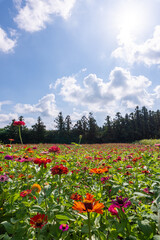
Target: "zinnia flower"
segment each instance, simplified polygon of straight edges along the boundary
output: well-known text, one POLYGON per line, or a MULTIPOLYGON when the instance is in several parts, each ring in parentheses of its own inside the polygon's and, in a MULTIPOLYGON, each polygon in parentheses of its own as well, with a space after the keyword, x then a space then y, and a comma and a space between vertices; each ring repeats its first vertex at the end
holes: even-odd
POLYGON ((57 174, 59 175, 63 174, 67 174, 68 172, 68 168, 64 166, 61 164, 59 165, 57 165, 52 168, 51 167, 51 171, 52 175, 56 175, 57 174))
MULTIPOLYGON (((112 204, 108 209, 108 210, 112 215, 116 215, 118 218, 118 213, 117 209, 118 209, 121 207, 114 204, 112 204)), ((122 211, 125 212, 123 208, 122 207, 122 211)))
POLYGON ((9 155, 7 155, 3 158, 9 160, 13 160, 13 156, 9 155))
POLYGON ((147 174, 151 172, 147 170, 143 170, 142 173, 143 173, 147 174))
POLYGON ((39 193, 41 190, 41 186, 38 184, 33 184, 31 188, 31 191, 34 191, 39 193))
POLYGON ((33 161, 33 158, 23 157, 24 158, 18 157, 20 158, 15 159, 15 161, 20 162, 29 162, 33 161))
POLYGON ((94 168, 90 170, 90 173, 100 174, 108 172, 108 168, 104 167, 106 168, 94 168))
POLYGON ((60 148, 57 146, 53 146, 49 148, 49 152, 59 153, 60 152, 60 148))
POLYGON ((25 122, 23 121, 14 121, 13 126, 24 126, 25 124, 25 122))
POLYGON ((113 215, 117 215, 118 217, 118 213, 117 208, 121 208, 119 207, 118 207, 113 204, 108 208, 108 211, 113 215))
POLYGON ((109 180, 110 177, 109 176, 107 177, 103 177, 102 176, 101 181, 104 185, 106 181, 109 180))
POLYGON ((33 228, 38 228, 42 229, 43 226, 47 223, 48 219, 48 217, 43 214, 37 213, 37 215, 33 216, 35 217, 30 218, 30 223, 33 228))
POLYGON ((70 227, 66 224, 61 224, 59 228, 59 229, 63 231, 63 232, 68 230, 69 228, 70 227))
POLYGON ((70 198, 77 201, 78 200, 82 200, 82 196, 80 195, 76 192, 77 193, 73 193, 70 198))
POLYGON ((151 193, 148 187, 146 188, 144 188, 143 191, 148 194, 152 194, 152 191, 151 193))
POLYGON ((11 140, 11 142, 15 140, 13 139, 9 139, 10 142, 11 140))
POLYGON ((7 144, 6 147, 11 147, 11 145, 9 144, 7 144))
POLYGON ((28 189, 23 191, 20 193, 20 194, 21 197, 25 197, 26 196, 32 192, 32 190, 28 189))
POLYGON ((39 164, 39 168, 41 164, 44 164, 44 168, 46 168, 46 164, 51 162, 51 159, 43 158, 36 158, 34 161, 35 164, 39 164))
POLYGON ((7 179, 9 179, 7 175, 0 175, 0 182, 4 182, 9 180, 7 179))
POLYGON ((88 194, 87 192, 86 197, 83 201, 84 202, 79 202, 75 201, 73 207, 71 207, 75 210, 79 211, 80 213, 87 212, 96 212, 100 214, 104 214, 103 213, 104 204, 103 203, 99 203, 99 201, 97 201, 94 199, 94 195, 91 195, 89 192, 88 194))
POLYGON ((117 195, 116 200, 112 200, 112 203, 117 207, 125 207, 125 208, 131 205, 131 202, 126 200, 128 200, 128 198, 124 198, 123 200, 122 196, 120 196, 118 197, 117 195))

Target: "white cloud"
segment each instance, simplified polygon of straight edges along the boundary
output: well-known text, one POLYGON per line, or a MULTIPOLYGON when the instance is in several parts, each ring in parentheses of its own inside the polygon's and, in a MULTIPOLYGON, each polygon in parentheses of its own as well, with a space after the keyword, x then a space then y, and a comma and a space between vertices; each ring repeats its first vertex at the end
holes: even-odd
POLYGON ((141 62, 149 66, 155 64, 159 65, 160 63, 160 25, 158 25, 157 27, 156 25, 153 35, 153 37, 147 40, 142 44, 137 44, 130 38, 125 39, 122 31, 118 37, 119 43, 119 47, 112 52, 112 56, 116 58, 120 58, 129 63, 130 64, 132 64, 136 62, 140 63, 141 62))
POLYGON ((160 85, 159 85, 157 86, 156 86, 155 90, 154 88, 155 96, 158 100, 160 97, 160 85))
POLYGON ((83 86, 81 87, 78 83, 75 77, 63 77, 57 80, 55 84, 55 88, 59 88, 59 93, 63 98, 63 100, 78 106, 88 107, 88 111, 98 112, 111 111, 114 109, 114 111, 120 111, 120 107, 125 110, 128 109, 133 108, 138 105, 141 106, 151 107, 153 104, 153 96, 147 92, 147 88, 151 85, 151 81, 147 78, 143 76, 132 76, 130 72, 122 68, 115 67, 111 72, 107 83, 103 79, 99 78, 94 74, 90 74, 83 79, 83 86))
POLYGON ((12 102, 8 100, 4 101, 1 101, 0 104, 0 112, 2 107, 4 105, 10 105, 12 102))
POLYGON ((5 31, 1 28, 0 29, 0 51, 5 52, 3 53, 7 53, 12 52, 15 47, 17 42, 15 38, 14 40, 10 38, 9 39, 5 31))
POLYGON ((55 95, 53 94, 48 94, 39 100, 37 104, 32 104, 34 105, 28 104, 23 104, 19 103, 15 105, 14 109, 16 113, 21 114, 37 113, 40 114, 45 117, 53 117, 57 115, 58 114, 58 110, 56 106, 55 97, 55 95))
POLYGON ((89 112, 90 111, 79 111, 75 109, 73 109, 73 113, 70 115, 71 119, 74 123, 78 120, 79 120, 83 117, 81 116, 88 116, 89 112))
POLYGON ((35 124, 36 123, 36 119, 35 119, 31 117, 25 117, 24 119, 26 126, 31 126, 35 124))
POLYGON ((6 126, 8 123, 9 125, 9 121, 11 124, 11 120, 14 119, 18 119, 18 115, 15 113, 9 113, 7 114, 0 114, 0 128, 6 126))
POLYGON ((45 28, 47 23, 48 23, 52 20, 51 16, 54 14, 60 16, 66 20, 70 16, 71 10, 75 4, 76 0, 26 0, 26 2, 25 6, 20 6, 22 2, 19 0, 15 0, 15 3, 18 9, 18 14, 14 19, 14 20, 18 25, 19 28, 29 32, 33 32, 38 31, 45 28))

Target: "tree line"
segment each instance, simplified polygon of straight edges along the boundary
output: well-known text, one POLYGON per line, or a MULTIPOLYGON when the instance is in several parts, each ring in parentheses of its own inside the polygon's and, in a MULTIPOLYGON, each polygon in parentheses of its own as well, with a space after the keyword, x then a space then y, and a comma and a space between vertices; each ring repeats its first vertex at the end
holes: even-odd
MULTIPOLYGON (((70 115, 66 115, 65 119, 61 111, 54 120, 56 126, 54 130, 47 130, 45 125, 40 117, 38 117, 37 122, 30 129, 26 126, 21 127, 23 142, 26 143, 64 143, 69 144, 72 142, 78 143, 81 135, 81 143, 111 143, 122 142, 126 143, 133 142, 137 140, 146 139, 155 139, 160 138, 160 110, 154 111, 148 110, 145 106, 140 109, 137 105, 133 113, 127 114, 123 117, 119 111, 112 120, 110 116, 107 115, 104 123, 102 127, 98 126, 96 120, 93 115, 93 113, 89 113, 88 117, 84 116, 73 125, 70 115)), ((9 139, 14 139, 14 143, 19 143, 18 127, 13 126, 14 118, 11 123, 5 127, 0 129, 0 141, 3 143, 9 143, 9 139)), ((20 121, 25 121, 22 115, 19 118, 20 121)))

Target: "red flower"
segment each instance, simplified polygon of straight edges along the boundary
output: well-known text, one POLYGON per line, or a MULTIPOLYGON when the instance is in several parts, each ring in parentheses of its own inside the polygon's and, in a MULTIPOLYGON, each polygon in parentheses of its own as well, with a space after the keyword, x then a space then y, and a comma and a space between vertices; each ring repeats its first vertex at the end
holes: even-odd
POLYGON ((73 194, 75 193, 73 193, 70 198, 76 201, 78 200, 82 200, 82 196, 77 193, 73 194))
POLYGON ((14 121, 13 126, 22 126, 23 125, 24 127, 25 123, 24 121, 14 121))
POLYGON ((23 191, 20 193, 20 194, 21 197, 25 197, 26 196, 32 192, 32 190, 28 189, 23 191))
POLYGON ((151 173, 147 170, 143 170, 142 173, 149 174, 147 173, 151 173))
POLYGON ((53 146, 49 148, 49 152, 59 153, 60 152, 60 148, 57 146, 53 146))
POLYGON ((52 168, 51 169, 52 176, 53 175, 59 174, 57 175, 66 174, 68 173, 68 168, 63 166, 62 164, 58 165, 57 165, 52 168))
POLYGON ((39 166, 42 164, 44 164, 44 168, 46 168, 46 164, 51 162, 51 159, 41 158, 36 158, 34 161, 35 164, 39 164, 39 166))
POLYGON ((30 218, 30 223, 33 228, 38 228, 42 229, 43 226, 47 223, 48 219, 47 215, 46 217, 45 214, 41 214, 37 213, 37 215, 33 216, 35 217, 30 218))

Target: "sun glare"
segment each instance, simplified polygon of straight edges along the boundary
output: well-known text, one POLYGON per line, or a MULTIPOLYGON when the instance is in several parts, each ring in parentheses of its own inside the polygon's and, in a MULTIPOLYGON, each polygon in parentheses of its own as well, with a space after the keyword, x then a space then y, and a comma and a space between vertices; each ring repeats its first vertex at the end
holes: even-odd
POLYGON ((145 30, 147 26, 147 20, 148 22, 147 15, 147 10, 144 5, 143 7, 142 5, 135 2, 134 5, 132 1, 132 4, 129 4, 124 6, 120 6, 115 14, 115 24, 121 36, 121 40, 123 38, 124 41, 128 41, 132 38, 136 38, 142 34, 145 30))

